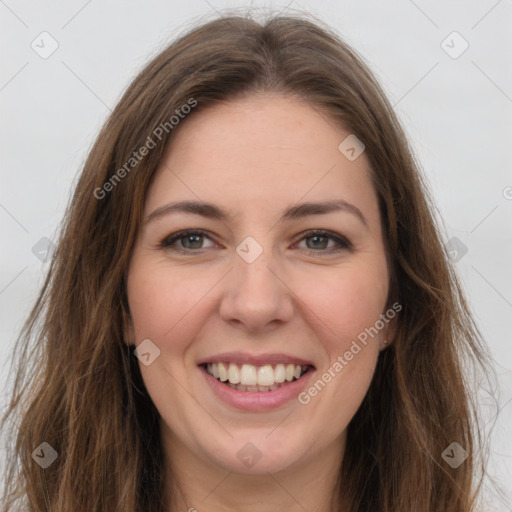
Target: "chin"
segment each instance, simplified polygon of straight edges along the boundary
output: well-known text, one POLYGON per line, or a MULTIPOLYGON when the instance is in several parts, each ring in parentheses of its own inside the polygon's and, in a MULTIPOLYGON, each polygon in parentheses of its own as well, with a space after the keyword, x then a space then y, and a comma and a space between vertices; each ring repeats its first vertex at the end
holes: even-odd
POLYGON ((248 433, 241 435, 236 435, 232 438, 227 436, 224 442, 219 442, 205 448, 214 463, 233 473, 258 475, 283 471, 292 467, 300 462, 306 455, 304 447, 311 446, 311 442, 290 439, 285 430, 279 434, 266 429, 265 432, 254 432, 254 436, 248 433))

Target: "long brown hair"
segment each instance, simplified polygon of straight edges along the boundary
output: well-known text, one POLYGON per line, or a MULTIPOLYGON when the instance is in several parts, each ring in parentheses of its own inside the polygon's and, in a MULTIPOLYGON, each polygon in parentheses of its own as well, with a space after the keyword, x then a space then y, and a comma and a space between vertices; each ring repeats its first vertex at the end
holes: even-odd
POLYGON ((102 129, 88 157, 67 210, 63 229, 40 295, 15 347, 15 381, 11 404, 1 426, 14 436, 2 511, 13 511, 22 503, 34 512, 163 511, 162 455, 157 412, 145 388, 132 350, 122 341, 129 319, 124 278, 141 219, 147 187, 174 132, 188 119, 183 115, 176 126, 169 120, 185 105, 195 104, 189 115, 219 101, 260 92, 296 94, 363 141, 379 203, 384 237, 391 268, 389 306, 397 301, 404 307, 398 316, 394 343, 380 354, 374 378, 364 401, 349 426, 347 444, 339 476, 351 512, 473 512, 479 482, 477 414, 463 369, 468 363, 485 370, 489 358, 443 247, 432 203, 399 123, 386 97, 361 58, 329 29, 302 17, 275 16, 261 24, 248 17, 228 16, 203 24, 178 39, 153 59, 131 83, 102 129), (453 469, 440 455, 454 441, 469 454, 463 464, 453 469), (43 470, 32 454, 45 441, 58 453, 55 462, 43 470), (140 147, 148 146, 148 136, 156 144, 135 163, 132 159, 140 147))

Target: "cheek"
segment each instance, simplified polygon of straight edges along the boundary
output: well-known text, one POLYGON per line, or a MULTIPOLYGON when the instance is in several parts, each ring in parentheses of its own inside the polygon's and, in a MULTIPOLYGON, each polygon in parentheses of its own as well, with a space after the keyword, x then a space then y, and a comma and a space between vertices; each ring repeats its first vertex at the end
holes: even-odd
POLYGON ((324 342, 329 345, 330 350, 345 351, 353 339, 370 327, 374 326, 383 311, 386 302, 388 289, 386 267, 380 264, 374 264, 348 266, 335 273, 331 270, 323 275, 316 275, 314 279, 297 279, 297 283, 302 282, 297 288, 297 295, 305 305, 304 314, 308 314, 310 322, 318 327, 319 331, 325 333, 324 342))
POLYGON ((301 289, 309 324, 313 325, 319 340, 327 356, 316 378, 301 397, 302 403, 307 403, 306 410, 321 417, 330 416, 330 433, 334 436, 341 427, 346 427, 359 407, 372 380, 379 353, 379 339, 385 331, 368 333, 380 318, 386 303, 388 287, 385 260, 375 259, 367 262, 361 260, 314 280, 316 286, 308 291, 304 285, 301 289))
POLYGON ((132 260, 127 278, 127 292, 136 345, 149 338, 160 349, 160 357, 156 358, 149 366, 139 363, 142 377, 151 399, 161 415, 172 423, 174 430, 180 430, 180 424, 186 424, 185 420, 191 397, 183 390, 190 387, 187 381, 189 377, 186 370, 191 355, 188 349, 195 338, 204 321, 206 300, 205 295, 213 285, 211 277, 202 276, 197 272, 169 270, 159 261, 151 261, 136 254, 132 260))
POLYGON ((128 302, 136 336, 136 343, 145 338, 153 339, 164 348, 165 340, 174 339, 184 339, 184 336, 176 336, 176 333, 188 326, 198 325, 198 322, 187 322, 187 318, 200 312, 200 304, 214 283, 211 277, 201 277, 198 273, 167 271, 157 263, 152 265, 144 264, 138 260, 134 260, 130 268, 127 283, 128 302))

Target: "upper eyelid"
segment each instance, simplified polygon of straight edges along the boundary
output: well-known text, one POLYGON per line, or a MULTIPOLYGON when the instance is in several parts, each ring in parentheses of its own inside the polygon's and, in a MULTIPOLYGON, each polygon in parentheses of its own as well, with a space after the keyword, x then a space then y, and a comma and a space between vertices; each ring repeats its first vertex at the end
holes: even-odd
POLYGON ((211 240, 216 243, 214 239, 207 231, 199 229, 191 229, 185 230, 178 231, 169 235, 165 237, 159 245, 163 245, 167 240, 172 239, 172 244, 187 236, 192 236, 194 235, 203 236, 211 240))
MULTIPOLYGON (((323 229, 319 228, 317 229, 310 229, 300 233, 300 238, 293 244, 296 244, 312 236, 319 236, 326 237, 338 244, 339 249, 345 245, 348 247, 352 247, 352 243, 346 236, 323 229)), ((187 236, 195 236, 193 235, 203 236, 209 239, 216 244, 218 244, 213 237, 206 230, 200 229, 195 229, 191 228, 175 232, 165 237, 159 245, 166 247, 164 244, 167 240, 172 239, 172 244, 174 244, 187 236)), ((201 251, 202 248, 198 249, 192 249, 178 248, 178 250, 189 252, 196 252, 201 251)), ((325 252, 323 251, 314 251, 317 252, 325 252)))

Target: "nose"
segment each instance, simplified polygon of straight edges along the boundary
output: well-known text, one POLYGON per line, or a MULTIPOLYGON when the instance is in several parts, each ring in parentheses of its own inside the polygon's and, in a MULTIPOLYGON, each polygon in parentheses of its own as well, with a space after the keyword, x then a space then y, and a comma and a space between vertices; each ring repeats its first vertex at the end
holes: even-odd
POLYGON ((270 261, 265 251, 256 260, 249 263, 237 254, 234 254, 234 268, 226 277, 223 284, 224 288, 220 309, 220 315, 224 321, 234 326, 253 332, 270 330, 291 320, 294 313, 293 295, 287 284, 282 272, 277 271, 277 266, 270 261))

